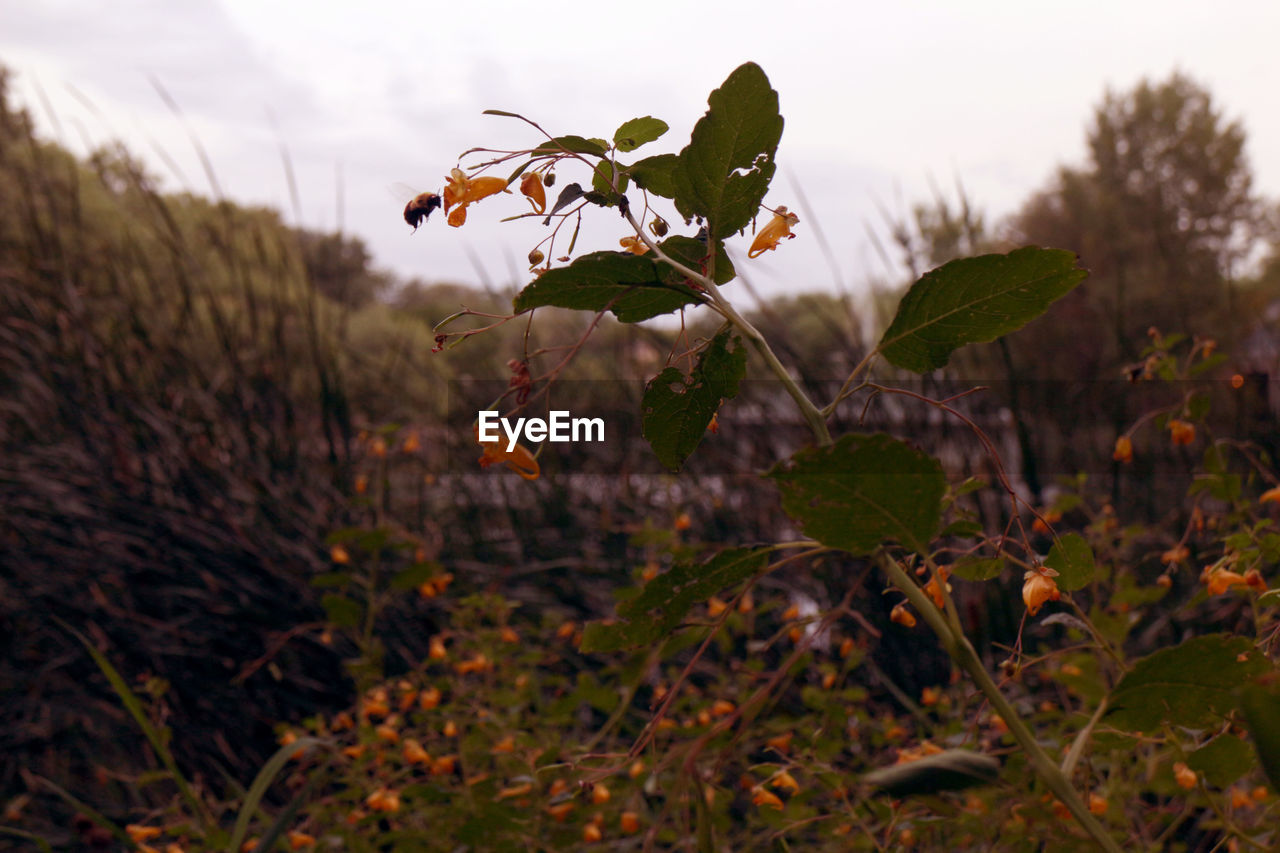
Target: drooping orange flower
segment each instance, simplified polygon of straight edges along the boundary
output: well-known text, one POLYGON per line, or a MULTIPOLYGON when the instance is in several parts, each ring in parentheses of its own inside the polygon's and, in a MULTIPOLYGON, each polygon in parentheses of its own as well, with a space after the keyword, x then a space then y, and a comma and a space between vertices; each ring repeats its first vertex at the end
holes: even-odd
POLYGON ((924 590, 930 597, 939 609, 945 608, 945 597, 942 588, 944 584, 947 592, 951 592, 951 586, 945 582, 950 574, 949 568, 945 566, 940 566, 937 571, 937 575, 925 585, 924 590), (941 579, 942 585, 939 582, 941 579))
POLYGON ((1280 503, 1280 487, 1276 487, 1266 491, 1260 496, 1259 501, 1261 503, 1274 502, 1280 503))
POLYGON ((546 213, 546 198, 544 186, 541 176, 534 171, 523 175, 520 185, 520 192, 527 197, 531 204, 535 213, 540 214, 546 213))
POLYGON ((901 602, 892 609, 891 614, 891 621, 907 628, 911 628, 915 626, 916 620, 914 616, 907 607, 906 602, 901 602))
POLYGON ((1181 544, 1164 552, 1161 556, 1161 564, 1168 565, 1179 563, 1187 559, 1190 553, 1188 547, 1181 544))
POLYGON ((1198 779, 1196 772, 1190 769, 1188 765, 1183 762, 1176 762, 1173 766, 1173 770, 1176 782, 1178 786, 1186 790, 1195 789, 1198 779))
POLYGON ((1233 571, 1220 567, 1205 571, 1200 579, 1207 584, 1209 596, 1215 596, 1223 594, 1233 587, 1247 587, 1251 585, 1245 576, 1233 571))
POLYGON ((799 222, 799 218, 794 214, 789 212, 785 206, 779 206, 770 222, 758 232, 748 252, 748 258, 754 258, 767 251, 776 249, 779 242, 784 239, 790 239, 794 237, 790 229, 799 222))
POLYGON ((485 451, 479 461, 481 467, 486 468, 491 465, 501 463, 527 480, 536 480, 540 474, 540 468, 538 462, 526 448, 517 443, 511 451, 505 450, 503 440, 500 436, 492 441, 486 442, 481 440, 478 424, 475 429, 476 440, 485 451))
POLYGON ((448 213, 447 221, 450 226, 458 227, 465 223, 467 205, 499 192, 510 192, 505 179, 492 176, 469 177, 459 168, 453 168, 442 194, 444 210, 448 213), (458 206, 450 211, 454 205, 458 206))
POLYGON ((1051 569, 1043 569, 1039 571, 1029 571, 1025 573, 1022 597, 1030 615, 1035 616, 1046 601, 1055 601, 1060 599, 1061 593, 1053 577, 1057 574, 1051 569))
POLYGON ((619 239, 619 245, 628 252, 635 255, 644 255, 649 251, 649 247, 638 236, 630 236, 619 239))
POLYGON ((1133 458, 1133 448, 1131 439, 1127 436, 1122 435, 1116 439, 1113 455, 1113 460, 1126 464, 1132 462, 1133 458))
POLYGON ((767 790, 762 786, 756 786, 753 790, 752 801, 754 805, 772 808, 781 811, 784 807, 783 801, 778 796, 767 790))
POLYGON ((1171 433, 1171 440, 1174 445, 1188 446, 1194 442, 1196 435, 1195 427, 1190 423, 1177 419, 1171 419, 1167 425, 1171 433))

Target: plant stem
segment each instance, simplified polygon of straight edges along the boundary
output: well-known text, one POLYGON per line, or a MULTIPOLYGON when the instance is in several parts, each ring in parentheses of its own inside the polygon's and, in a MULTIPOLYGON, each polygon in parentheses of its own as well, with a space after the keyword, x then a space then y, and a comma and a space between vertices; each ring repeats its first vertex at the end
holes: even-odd
POLYGON ((703 289, 709 297, 709 305, 740 330, 764 359, 766 364, 796 403, 807 423, 817 443, 821 446, 831 445, 832 440, 823 414, 809 398, 769 346, 762 333, 740 314, 736 309, 721 293, 716 283, 711 277, 692 269, 667 255, 647 233, 627 208, 623 213, 636 233, 658 259, 669 265, 703 289))
POLYGON ((944 648, 956 663, 966 671, 1003 720, 1025 754, 1034 770, 1099 846, 1110 853, 1121 853, 1121 849, 1096 820, 1064 774, 1037 743, 1033 734, 1000 691, 964 634, 953 628, 925 593, 885 551, 877 551, 877 560, 895 586, 907 597, 938 636, 944 648))

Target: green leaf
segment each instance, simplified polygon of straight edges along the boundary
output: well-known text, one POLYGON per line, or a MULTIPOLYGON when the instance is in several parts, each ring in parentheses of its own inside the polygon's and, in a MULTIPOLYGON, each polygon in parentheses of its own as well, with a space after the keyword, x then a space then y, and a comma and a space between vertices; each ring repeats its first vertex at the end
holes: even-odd
POLYGON ((972 581, 985 581, 999 576, 1004 568, 1004 561, 998 558, 969 558, 956 561, 950 568, 955 576, 962 579, 972 581))
POLYGON ((347 572, 328 572, 313 576, 309 581, 310 586, 317 589, 332 588, 344 586, 351 581, 352 577, 351 573, 347 572))
POLYGON ((1187 765, 1192 769, 1204 775, 1209 784, 1221 789, 1229 786, 1250 771, 1254 765, 1253 755, 1248 743, 1237 737, 1225 734, 1217 737, 1204 746, 1190 754, 1187 759, 1187 765))
POLYGON ((346 596, 334 594, 324 595, 321 601, 327 620, 337 627, 344 628, 353 628, 360 624, 363 611, 359 604, 346 596))
POLYGON ((1193 728, 1213 725, 1238 705, 1234 693, 1249 680, 1271 668, 1248 639, 1219 634, 1193 638, 1175 647, 1161 650, 1138 661, 1113 690, 1109 701, 1112 711, 1103 719, 1107 724, 1128 731, 1152 732, 1163 723, 1193 728))
POLYGON ((701 354, 690 375, 686 377, 677 367, 667 367, 647 385, 642 402, 643 422, 643 436, 649 442, 660 462, 670 470, 677 471, 701 441, 711 420, 724 399, 737 396, 739 382, 745 377, 747 357, 746 351, 739 338, 733 336, 726 330, 716 336, 701 354))
POLYGON ((440 563, 433 561, 427 561, 413 564, 395 576, 389 584, 392 589, 403 591, 416 588, 426 581, 442 573, 443 567, 440 563))
POLYGON ((623 123, 614 134, 613 140, 618 150, 622 152, 630 152, 641 146, 657 139, 666 133, 669 127, 664 121, 651 116, 639 117, 623 123))
POLYGON ((970 538, 976 538, 982 534, 984 528, 980 522, 974 519, 964 518, 950 522, 943 530, 941 535, 945 537, 970 538))
POLYGON ((627 169, 634 183, 642 189, 668 199, 674 198, 676 193, 675 172, 680 168, 680 157, 675 154, 662 154, 640 160, 627 169))
POLYGON ((263 797, 274 780, 294 757, 311 748, 320 744, 319 740, 309 737, 301 737, 292 743, 279 748, 263 766, 252 783, 240 808, 227 848, 227 853, 237 853, 245 839, 253 816, 257 811, 263 797))
POLYGON ((938 528, 946 483, 939 461, 905 443, 884 434, 866 435, 848 434, 831 446, 804 449, 768 472, 781 489, 783 509, 802 526, 806 534, 829 546, 860 554, 870 553, 885 540, 894 539, 924 554, 938 528))
MULTIPOLYGON (((695 271, 701 271, 709 259, 709 253, 707 245, 696 238, 679 235, 673 235, 660 243, 659 247, 672 259, 695 271)), ((736 277, 736 271, 726 252, 723 241, 717 241, 713 279, 718 284, 724 284, 736 277)), ((667 271, 666 281, 671 284, 682 284, 688 280, 675 270, 664 266, 667 271)))
POLYGON ((768 549, 734 548, 720 552, 702 564, 678 563, 669 571, 648 582, 638 595, 619 604, 617 608, 618 621, 605 623, 597 622, 589 624, 584 631, 581 649, 585 652, 606 652, 654 644, 672 632, 682 621, 692 607, 724 589, 737 584, 757 574, 767 565, 769 553, 768 549))
POLYGON ((674 311, 685 305, 700 303, 700 298, 692 289, 664 281, 663 270, 652 259, 624 252, 603 251, 581 256, 568 266, 551 269, 530 283, 515 299, 514 308, 517 313, 541 306, 552 306, 582 310, 600 311, 609 308, 621 322, 636 322, 674 311))
POLYGON ((592 174, 592 185, 594 190, 605 197, 608 206, 616 205, 621 193, 626 193, 628 178, 624 165, 601 161, 596 167, 592 174), (616 193, 609 181, 611 177, 617 180, 618 186, 616 193))
POLYGON ((875 791, 897 798, 908 796, 958 790, 995 783, 998 779, 1001 766, 999 760, 992 756, 961 749, 951 749, 903 764, 894 765, 867 773, 862 778, 862 782, 873 787, 875 791))
POLYGON ((956 260, 926 274, 909 289, 900 302, 896 316, 879 343, 879 352, 893 364, 922 374, 946 365, 953 351, 964 344, 991 341, 1015 331, 1044 312, 1050 304, 1070 291, 1086 277, 1087 271, 1076 266, 1076 256, 1069 251, 1026 247, 1005 255, 993 254, 956 260))
POLYGON ((589 139, 574 135, 560 136, 543 143, 533 150, 533 155, 541 155, 563 153, 567 152, 591 155, 603 158, 607 155, 607 144, 603 140, 589 139))
POLYGON ((778 109, 778 97, 761 68, 753 63, 746 63, 735 70, 708 98, 709 109, 694 127, 690 142, 681 152, 679 168, 673 172, 676 206, 685 217, 702 216, 707 220, 710 234, 715 239, 722 239, 745 228, 758 211, 775 170, 774 156, 782 133, 783 121, 778 109))
POLYGON ((1095 560, 1091 548, 1085 539, 1076 532, 1063 534, 1054 544, 1043 564, 1059 572, 1055 582, 1062 591, 1073 591, 1081 588, 1092 581, 1095 571, 1095 560))
POLYGON ((1241 696, 1241 705, 1262 767, 1274 791, 1280 791, 1280 683, 1274 672, 1245 687, 1241 696))

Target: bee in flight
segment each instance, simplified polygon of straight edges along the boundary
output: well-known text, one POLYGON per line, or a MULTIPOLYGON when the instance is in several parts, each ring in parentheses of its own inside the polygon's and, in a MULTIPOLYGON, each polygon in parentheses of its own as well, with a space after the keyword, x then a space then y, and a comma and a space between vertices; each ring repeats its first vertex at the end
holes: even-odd
POLYGON ((427 220, 432 211, 442 206, 442 199, 437 193, 424 192, 415 196, 406 204, 403 215, 406 222, 413 227, 415 232, 419 226, 427 220))

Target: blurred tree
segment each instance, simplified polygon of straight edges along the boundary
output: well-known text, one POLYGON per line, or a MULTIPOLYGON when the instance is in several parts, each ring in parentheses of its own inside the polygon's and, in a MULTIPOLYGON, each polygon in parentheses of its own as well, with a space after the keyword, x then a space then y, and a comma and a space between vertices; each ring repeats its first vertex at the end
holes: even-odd
POLYGON ((371 255, 362 239, 337 233, 323 233, 302 229, 297 232, 298 241, 308 278, 319 293, 347 307, 359 308, 386 295, 392 283, 391 274, 371 268, 371 255))
POLYGON ((1252 176, 1245 153, 1245 131, 1239 122, 1224 119, 1208 91, 1186 76, 1177 72, 1161 84, 1143 81, 1125 94, 1108 93, 1097 108, 1088 134, 1089 164, 1083 169, 1061 167, 1050 186, 1033 196, 1009 224, 1016 242, 1065 247, 1077 251, 1093 273, 1087 285, 1071 296, 1072 305, 1022 333, 1021 342, 1052 340, 1065 346, 1072 375, 1107 373, 1138 352, 1148 327, 1215 335, 1231 334, 1238 319, 1231 285, 1265 233, 1264 209, 1252 192, 1252 176))

